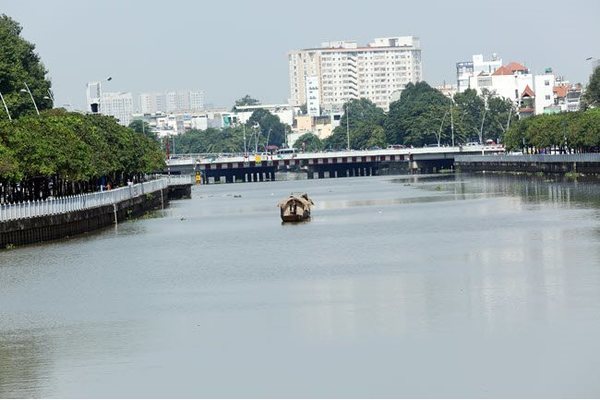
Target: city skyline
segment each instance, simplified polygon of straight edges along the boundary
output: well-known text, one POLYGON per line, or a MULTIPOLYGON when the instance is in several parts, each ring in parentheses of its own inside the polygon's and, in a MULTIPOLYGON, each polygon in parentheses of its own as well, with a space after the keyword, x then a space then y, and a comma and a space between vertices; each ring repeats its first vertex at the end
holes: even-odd
POLYGON ((68 103, 81 110, 85 107, 85 85, 111 75, 114 79, 102 87, 108 92, 132 92, 163 91, 179 87, 197 87, 204 91, 206 103, 227 107, 247 93, 265 103, 285 103, 289 96, 287 53, 291 51, 318 46, 323 41, 346 40, 365 43, 374 37, 414 35, 420 37, 423 60, 423 79, 432 85, 456 82, 455 62, 467 60, 474 54, 490 55, 495 52, 507 62, 521 62, 537 73, 550 66, 572 82, 587 82, 593 63, 585 58, 600 56, 599 45, 588 39, 600 36, 600 29, 594 21, 600 10, 600 4, 592 1, 577 1, 567 4, 537 1, 525 3, 483 4, 472 1, 454 2, 450 5, 425 2, 418 4, 379 2, 356 5, 336 1, 327 3, 305 2, 302 9, 287 10, 271 0, 250 4, 236 3, 226 14, 217 3, 169 2, 170 10, 178 16, 177 23, 166 24, 162 21, 165 9, 159 1, 136 4, 107 1, 100 4, 69 1, 38 3, 27 1, 14 2, 0 1, 2 12, 19 22, 23 28, 22 37, 36 45, 36 50, 49 72, 58 107, 68 103), (46 18, 50 14, 60 17, 46 18))

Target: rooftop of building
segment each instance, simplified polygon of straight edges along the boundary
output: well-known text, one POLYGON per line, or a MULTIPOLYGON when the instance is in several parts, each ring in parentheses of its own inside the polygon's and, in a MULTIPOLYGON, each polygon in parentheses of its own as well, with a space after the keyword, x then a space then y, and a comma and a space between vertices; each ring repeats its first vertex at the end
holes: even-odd
POLYGON ((521 64, 516 62, 511 62, 511 63, 499 67, 492 75, 513 75, 517 73, 526 73, 529 71, 528 68, 521 64))

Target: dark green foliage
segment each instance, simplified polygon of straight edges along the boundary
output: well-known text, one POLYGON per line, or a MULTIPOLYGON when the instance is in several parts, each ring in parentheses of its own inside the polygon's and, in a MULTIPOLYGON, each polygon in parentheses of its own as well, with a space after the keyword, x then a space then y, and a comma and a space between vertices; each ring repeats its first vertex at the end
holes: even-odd
POLYGON ((385 137, 383 126, 386 116, 383 110, 366 98, 349 100, 344 106, 344 110, 348 110, 342 116, 340 120, 340 126, 336 127, 331 135, 324 140, 323 146, 328 149, 345 149, 348 145, 348 131, 350 138, 350 148, 355 149, 362 149, 377 146, 381 147, 385 146, 385 137))
POLYGON ((41 116, 31 115, 22 117, 12 122, 3 121, 0 125, 0 153, 4 154, 0 169, 0 179, 4 181, 55 176, 71 181, 83 181, 110 176, 117 181, 127 176, 147 173, 162 169, 164 165, 164 155, 155 141, 118 124, 114 118, 100 115, 86 115, 58 110, 44 112, 41 116))
MULTIPOLYGON (((35 51, 35 46, 23 39, 20 35, 22 29, 20 25, 9 17, 3 14, 0 18, 0 92, 3 96, 12 117, 17 118, 23 115, 36 114, 34 106, 28 93, 21 92, 26 83, 29 87, 40 111, 52 108, 53 104, 50 98, 51 82, 45 78, 47 72, 35 51)), ((4 107, 0 103, 0 121, 8 119, 4 107)))
POLYGON ((235 101, 235 105, 233 108, 234 112, 236 107, 241 106, 248 106, 259 105, 260 101, 251 97, 250 95, 246 95, 243 97, 235 101))
POLYGON ((141 179, 144 174, 161 170, 164 166, 164 156, 157 142, 150 137, 118 124, 114 118, 100 115, 87 115, 66 112, 62 109, 52 109, 50 82, 45 77, 46 71, 32 45, 20 37, 21 26, 4 14, 0 18, 0 88, 13 120, 9 121, 3 106, 0 112, 0 184, 2 201, 16 201, 33 200, 53 195, 65 195, 97 190, 101 184, 109 183, 114 187, 134 178, 141 179), (37 115, 29 93, 20 92, 27 84, 41 113, 37 115))
POLYGON ((152 130, 151 126, 146 122, 142 120, 138 119, 135 119, 137 120, 133 120, 129 125, 129 129, 130 128, 134 131, 154 140, 158 140, 157 136, 156 135, 152 130))
POLYGON ((253 127, 258 127, 259 131, 253 133, 258 134, 259 149, 266 145, 274 145, 281 147, 285 142, 289 127, 281 122, 278 116, 271 114, 268 110, 262 109, 258 109, 253 112, 246 125, 246 129, 256 129, 253 127))
POLYGON ((584 102, 586 107, 600 107, 600 67, 596 67, 591 75, 590 80, 585 90, 583 97, 584 102))
POLYGON ((563 152, 569 152, 573 151, 580 152, 598 151, 600 147, 600 109, 591 109, 584 112, 575 112, 547 115, 539 115, 517 121, 511 125, 505 136, 504 144, 508 150, 523 149, 526 153, 555 150, 563 152))
POLYGON ((403 91, 400 99, 390 105, 389 113, 384 125, 388 143, 393 143, 420 146, 425 144, 437 142, 441 126, 442 143, 447 142, 450 119, 447 114, 450 109, 451 100, 446 97, 439 91, 431 87, 425 82, 419 82, 415 84, 409 83, 403 91))
MULTIPOLYGON (((230 127, 222 129, 209 128, 203 131, 199 130, 192 130, 176 137, 178 153, 239 153, 243 151, 243 145, 244 127, 241 126, 237 127, 230 127)), ((251 133, 250 129, 247 129, 247 143, 250 143, 251 133)))
POLYGON ((306 133, 299 137, 293 145, 293 147, 307 152, 317 152, 323 150, 323 144, 319 137, 314 134, 309 132, 310 133, 306 133))

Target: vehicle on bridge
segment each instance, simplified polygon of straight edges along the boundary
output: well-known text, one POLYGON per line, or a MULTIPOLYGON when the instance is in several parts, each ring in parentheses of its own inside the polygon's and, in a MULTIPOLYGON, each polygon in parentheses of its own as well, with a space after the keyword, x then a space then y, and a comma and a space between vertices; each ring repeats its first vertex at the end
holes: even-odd
POLYGON ((277 150, 277 154, 280 155, 293 155, 298 153, 298 149, 294 148, 284 148, 277 150))
POLYGON ((311 206, 315 204, 313 202, 306 193, 298 194, 293 193, 287 198, 282 200, 277 204, 280 209, 280 215, 283 222, 301 222, 310 219, 311 215, 311 206))

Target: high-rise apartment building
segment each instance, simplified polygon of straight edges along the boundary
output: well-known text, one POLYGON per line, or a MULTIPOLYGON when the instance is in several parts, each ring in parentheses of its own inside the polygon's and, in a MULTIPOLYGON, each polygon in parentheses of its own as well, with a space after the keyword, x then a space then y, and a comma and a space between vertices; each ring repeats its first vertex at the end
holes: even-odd
POLYGON ((364 47, 360 47, 354 42, 339 41, 322 43, 321 48, 316 48, 293 51, 288 54, 290 86, 290 104, 297 106, 310 103, 310 110, 320 109, 321 113, 326 114, 341 111, 343 104, 352 99, 367 98, 387 111, 392 98, 410 82, 415 83, 422 80, 421 48, 419 38, 412 36, 397 37, 378 38, 364 47))
POLYGON ((143 93, 139 95, 140 105, 140 109, 142 114, 155 114, 158 112, 166 112, 166 97, 164 93, 143 93))
POLYGON ((100 112, 101 114, 114 116, 118 120, 121 125, 128 126, 132 120, 133 108, 133 98, 131 93, 119 92, 103 92, 100 98, 100 112))
POLYGON ((143 114, 153 114, 159 112, 167 113, 176 112, 180 112, 199 111, 204 109, 204 93, 201 91, 183 91, 171 91, 164 93, 142 93, 139 98, 140 102, 140 109, 143 114))

